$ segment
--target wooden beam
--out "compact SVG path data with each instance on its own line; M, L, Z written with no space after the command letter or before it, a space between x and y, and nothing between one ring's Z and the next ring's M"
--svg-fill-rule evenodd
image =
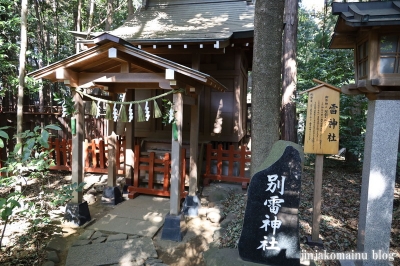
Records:
M158 55L165 54L172 54L170 53L177 54L187 54L198 53L198 52L202 54L223 54L225 53L224 49L217 49L209 47L205 47L203 44L203 48L198 47L200 46L195 47L189 46L186 49L181 46L181 47L169 45L166 47L160 47L155 50L151 48L147 47L142 49L142 50L153 53Z
M357 82L357 86L359 90L362 90L367 92L376 93L377 93L381 90L378 87L371 84L371 80L360 80Z
M383 91L378 94L377 95L377 99L382 100L400 100L400 91Z
M361 94L361 92L357 89L357 85L355 84L350 84L342 86L341 91L345 94L350 95L354 95Z
M67 85L71 86L72 87L77 87L78 85L78 79L79 81L78 73L75 72L69 69L64 68L60 68L56 70L56 79L63 82Z
M79 73L79 85L81 86L85 84L90 82L99 83L152 83L161 82L165 81L164 77L164 73Z
M91 68L92 69L98 67L96 68L101 68L103 72L104 71L112 67L114 67L115 66L110 66L110 62L111 64L113 61L113 59L106 57L102 58L100 58L95 61L87 62L87 64L81 68L80 67L80 72L89 72Z
M114 59L121 62L120 68L120 72L123 73L129 73L130 71L130 64L129 62L131 58L127 58L130 56L128 56L122 52L120 52L115 48L113 47L109 49L108 53L108 57L112 59Z
M117 83L113 84L109 83L104 83L108 85L108 89L110 92L117 93L123 93L127 90L136 89L160 89L159 83ZM104 85L100 83L96 83L96 85L98 85L102 86Z
M192 97L184 95L182 96L183 100L183 104L185 105L189 105L191 106L196 105L196 99Z
M400 87L400 77L387 78L383 77L383 78L372 79L371 81L371 85L376 86L396 86Z
M229 47L230 41L228 40L224 40L226 41L216 41L214 45L214 48L217 49L226 48L228 45Z
M199 81L198 83L197 81L190 78L182 74L176 72L175 75L175 79L189 86L190 87L195 87L199 85Z
M108 83L108 89L110 92L117 93L123 93L127 90L132 89L159 89L170 90L174 89L175 86L171 86L169 82L170 81L162 81L164 82L154 83L116 83L114 84ZM102 84L98 84L101 85L102 87Z

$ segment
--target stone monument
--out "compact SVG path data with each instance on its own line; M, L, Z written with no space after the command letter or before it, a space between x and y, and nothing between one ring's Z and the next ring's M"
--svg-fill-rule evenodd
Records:
M243 228L238 247L240 256L243 260L270 265L300 265L300 251L299 232L298 211L300 200L300 192L303 161L303 152L301 146L287 141L278 141L274 145L266 161L261 165L256 174L252 177L248 191L248 199L245 214Z

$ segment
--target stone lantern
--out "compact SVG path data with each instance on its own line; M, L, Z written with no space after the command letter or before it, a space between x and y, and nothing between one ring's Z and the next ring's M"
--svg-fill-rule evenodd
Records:
M366 95L370 100L399 98L400 94L400 1L389 1L385 2L376 2L332 3L332 13L339 16L330 45L331 49L354 49L355 83L342 87L342 92L349 94L357 94L362 93Z
M393 257L390 252L390 243L395 181L400 127L400 1L390 1L382 2L375 1L371 2L332 3L332 11L334 15L339 15L330 45L332 49L354 49L355 83L344 85L341 89L344 94L365 94L369 100L364 155L359 220L357 242L357 253L367 254L367 259L358 261L341 261L341 265L392 265Z

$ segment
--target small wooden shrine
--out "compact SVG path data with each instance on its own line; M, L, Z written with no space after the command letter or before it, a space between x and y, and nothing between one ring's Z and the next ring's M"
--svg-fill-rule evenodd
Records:
M254 7L252 1L246 0L231 1L225 0L207 0L203 1L183 0L149 0L143 2L141 8L120 27L110 32L93 34L91 40L79 40L86 48L75 55L28 74L37 79L41 78L61 82L73 89L77 113L77 131L72 140L72 169L73 181L81 183L83 173L82 160L82 145L84 138L84 101L102 101L102 96L108 104L115 104L119 94L124 94L123 102L118 104L133 103L139 105L135 109L134 117L139 117L144 104L148 100L150 109L155 109L155 104L150 101L162 101L156 97L169 91L173 93L164 96L173 103L172 111L174 123L165 125L160 119L133 120L129 123L124 123L120 135L126 136L126 146L124 158L127 167L125 172L127 183L137 188L136 179L132 178L134 144L139 144L146 150L171 151L171 172L170 189L171 202L170 215L179 217L180 213L180 206L182 179L184 168L182 157L189 157L189 196L195 196L198 176L197 163L199 143L215 142L238 145L242 143L247 130L247 81L252 59ZM112 141L108 143L109 176L110 186L114 186L116 173L114 144L115 136L110 134L118 130L115 120L108 120L108 135ZM104 91L103 95L91 95L89 90L95 88ZM74 32L77 38L86 37L87 33ZM186 144L188 154L181 154L182 144ZM82 202L81 194L73 199L77 202ZM171 141L171 130L174 134Z

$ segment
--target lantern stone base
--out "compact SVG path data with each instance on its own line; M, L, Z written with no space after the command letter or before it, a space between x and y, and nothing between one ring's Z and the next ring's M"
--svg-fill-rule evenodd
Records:
M71 223L77 226L81 226L87 222L89 222L91 219L90 211L89 210L88 204L86 201L82 203L68 203L66 207L65 215L64 216L64 220L69 223Z
M306 239L306 244L311 247L318 247L323 248L323 244L322 239L318 238L318 240L314 241L311 236L307 236Z
M201 204L199 199L196 195L194 196L187 196L183 204L183 212L185 216L192 217L196 217L198 216L198 212Z
M161 239L164 240L170 240L178 242L181 242L183 237L183 232L185 228L185 221L183 213L181 212L180 214L176 215L172 215L169 213L166 215L162 231Z
M116 187L105 187L103 191L102 198L102 203L105 204L116 205L122 202L123 200L122 194L120 189L117 185Z

